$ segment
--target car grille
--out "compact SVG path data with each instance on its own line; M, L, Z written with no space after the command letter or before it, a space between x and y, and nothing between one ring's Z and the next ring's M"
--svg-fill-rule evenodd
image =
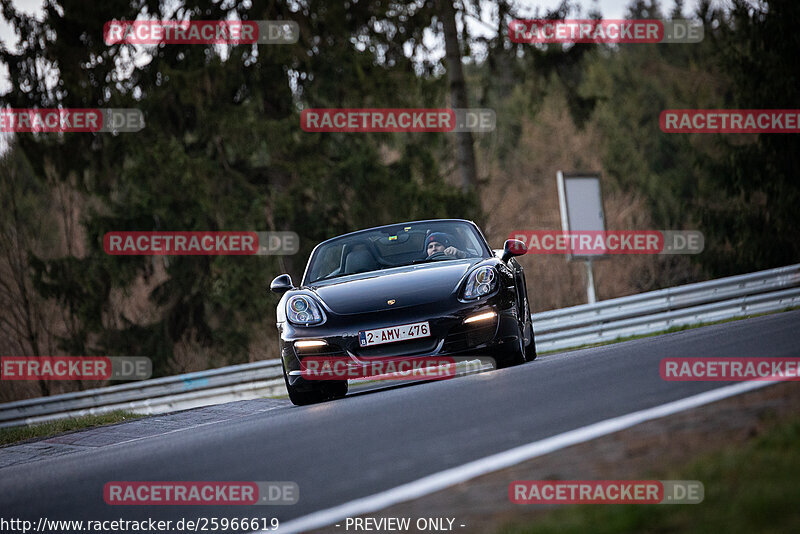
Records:
M497 325L497 321L490 321L488 324L480 323L473 325L469 324L456 326L445 339L443 350L446 353L462 351L488 342L492 339L495 333Z
M368 347L359 347L356 341L354 352L357 356L366 358L377 357L385 357L400 356L431 353L435 350L438 340L436 337L429 337L420 339L403 341Z
M300 359L313 356L316 357L348 357L345 351L343 351L339 346L330 344L326 346L305 348L300 352L295 346L294 350L296 356Z

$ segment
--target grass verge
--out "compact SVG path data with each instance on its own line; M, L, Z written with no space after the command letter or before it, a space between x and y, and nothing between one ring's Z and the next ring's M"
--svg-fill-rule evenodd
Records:
M723 532L727 534L777 533L800 532L800 484L800 416L778 425L741 446L731 446L718 452L705 455L685 467L664 473L648 473L641 479L682 480L700 480L705 486L705 497L702 503L694 505L585 505L565 507L546 512L525 524L508 524L497 531L502 534L607 533L699 533Z
M60 433L77 430L108 425L128 420L140 418L144 416L121 410L99 415L90 415L73 418L61 419L39 424L21 427L0 428L0 446L19 442L34 438L50 437Z

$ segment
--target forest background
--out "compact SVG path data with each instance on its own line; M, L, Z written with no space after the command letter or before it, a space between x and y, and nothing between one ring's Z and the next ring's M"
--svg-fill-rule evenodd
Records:
M595 281L599 300L799 262L800 145L793 134L665 134L658 129L662 109L703 108L800 109L799 2L733 0L721 6L704 1L691 13L678 1L666 6L655 0L632 0L627 19L691 19L704 25L704 40L698 44L538 45L511 43L506 28L522 11L514 2L418 0L410 2L337 0L105 1L46 0L43 18L36 19L16 10L10 0L0 0L1 15L12 24L21 41L15 49L0 48L0 60L8 67L12 89L0 98L1 107L139 108L147 123L139 133L23 134L5 136L0 173L0 355L146 355L153 360L155 377L277 357L276 296L266 290L273 277L286 271L298 282L313 245L326 238L369 226L429 218L451 217L473 219L497 249L514 229L560 229L555 172L587 169L601 172L607 230L663 229L703 231L705 252L691 256L617 256L595 263ZM474 154L464 182L463 138L447 133L304 133L299 115L305 108L455 108L454 63L463 66L463 93L470 107L494 109L497 129L471 138ZM301 34L295 45L161 45L142 49L103 43L102 26L112 19L138 18L294 20ZM103 234L113 230L290 230L300 235L300 252L293 256L109 256L102 249ZM559 256L522 256L534 312L585 303L584 266ZM94 382L1 383L0 402L97 386ZM572 2L564 2L556 11L537 13L542 18L597 18ZM439 54L449 36L451 57ZM472 35L476 23L488 30Z

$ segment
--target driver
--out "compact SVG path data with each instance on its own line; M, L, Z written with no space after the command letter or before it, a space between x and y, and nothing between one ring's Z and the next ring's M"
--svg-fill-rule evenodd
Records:
M429 258L437 252L456 258L464 258L468 255L465 252L461 251L452 245L453 240L448 234L441 232L432 232L426 239L426 251Z

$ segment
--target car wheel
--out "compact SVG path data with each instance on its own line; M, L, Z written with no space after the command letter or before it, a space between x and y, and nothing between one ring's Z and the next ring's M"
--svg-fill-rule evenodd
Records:
M525 357L524 336L522 331L519 330L516 343L508 343L509 347L501 349L496 356L496 368L499 369L513 366L525 363Z
M348 385L346 380L338 381L325 381L318 384L309 384L307 388L300 389L296 386L292 386L289 382L285 368L283 368L283 375L289 397L293 404L300 406L312 404L344 397L347 393Z
M528 363L536 359L537 355L536 347L535 342L535 336L533 326L531 321L529 328L530 328L530 342L525 349L525 358Z

